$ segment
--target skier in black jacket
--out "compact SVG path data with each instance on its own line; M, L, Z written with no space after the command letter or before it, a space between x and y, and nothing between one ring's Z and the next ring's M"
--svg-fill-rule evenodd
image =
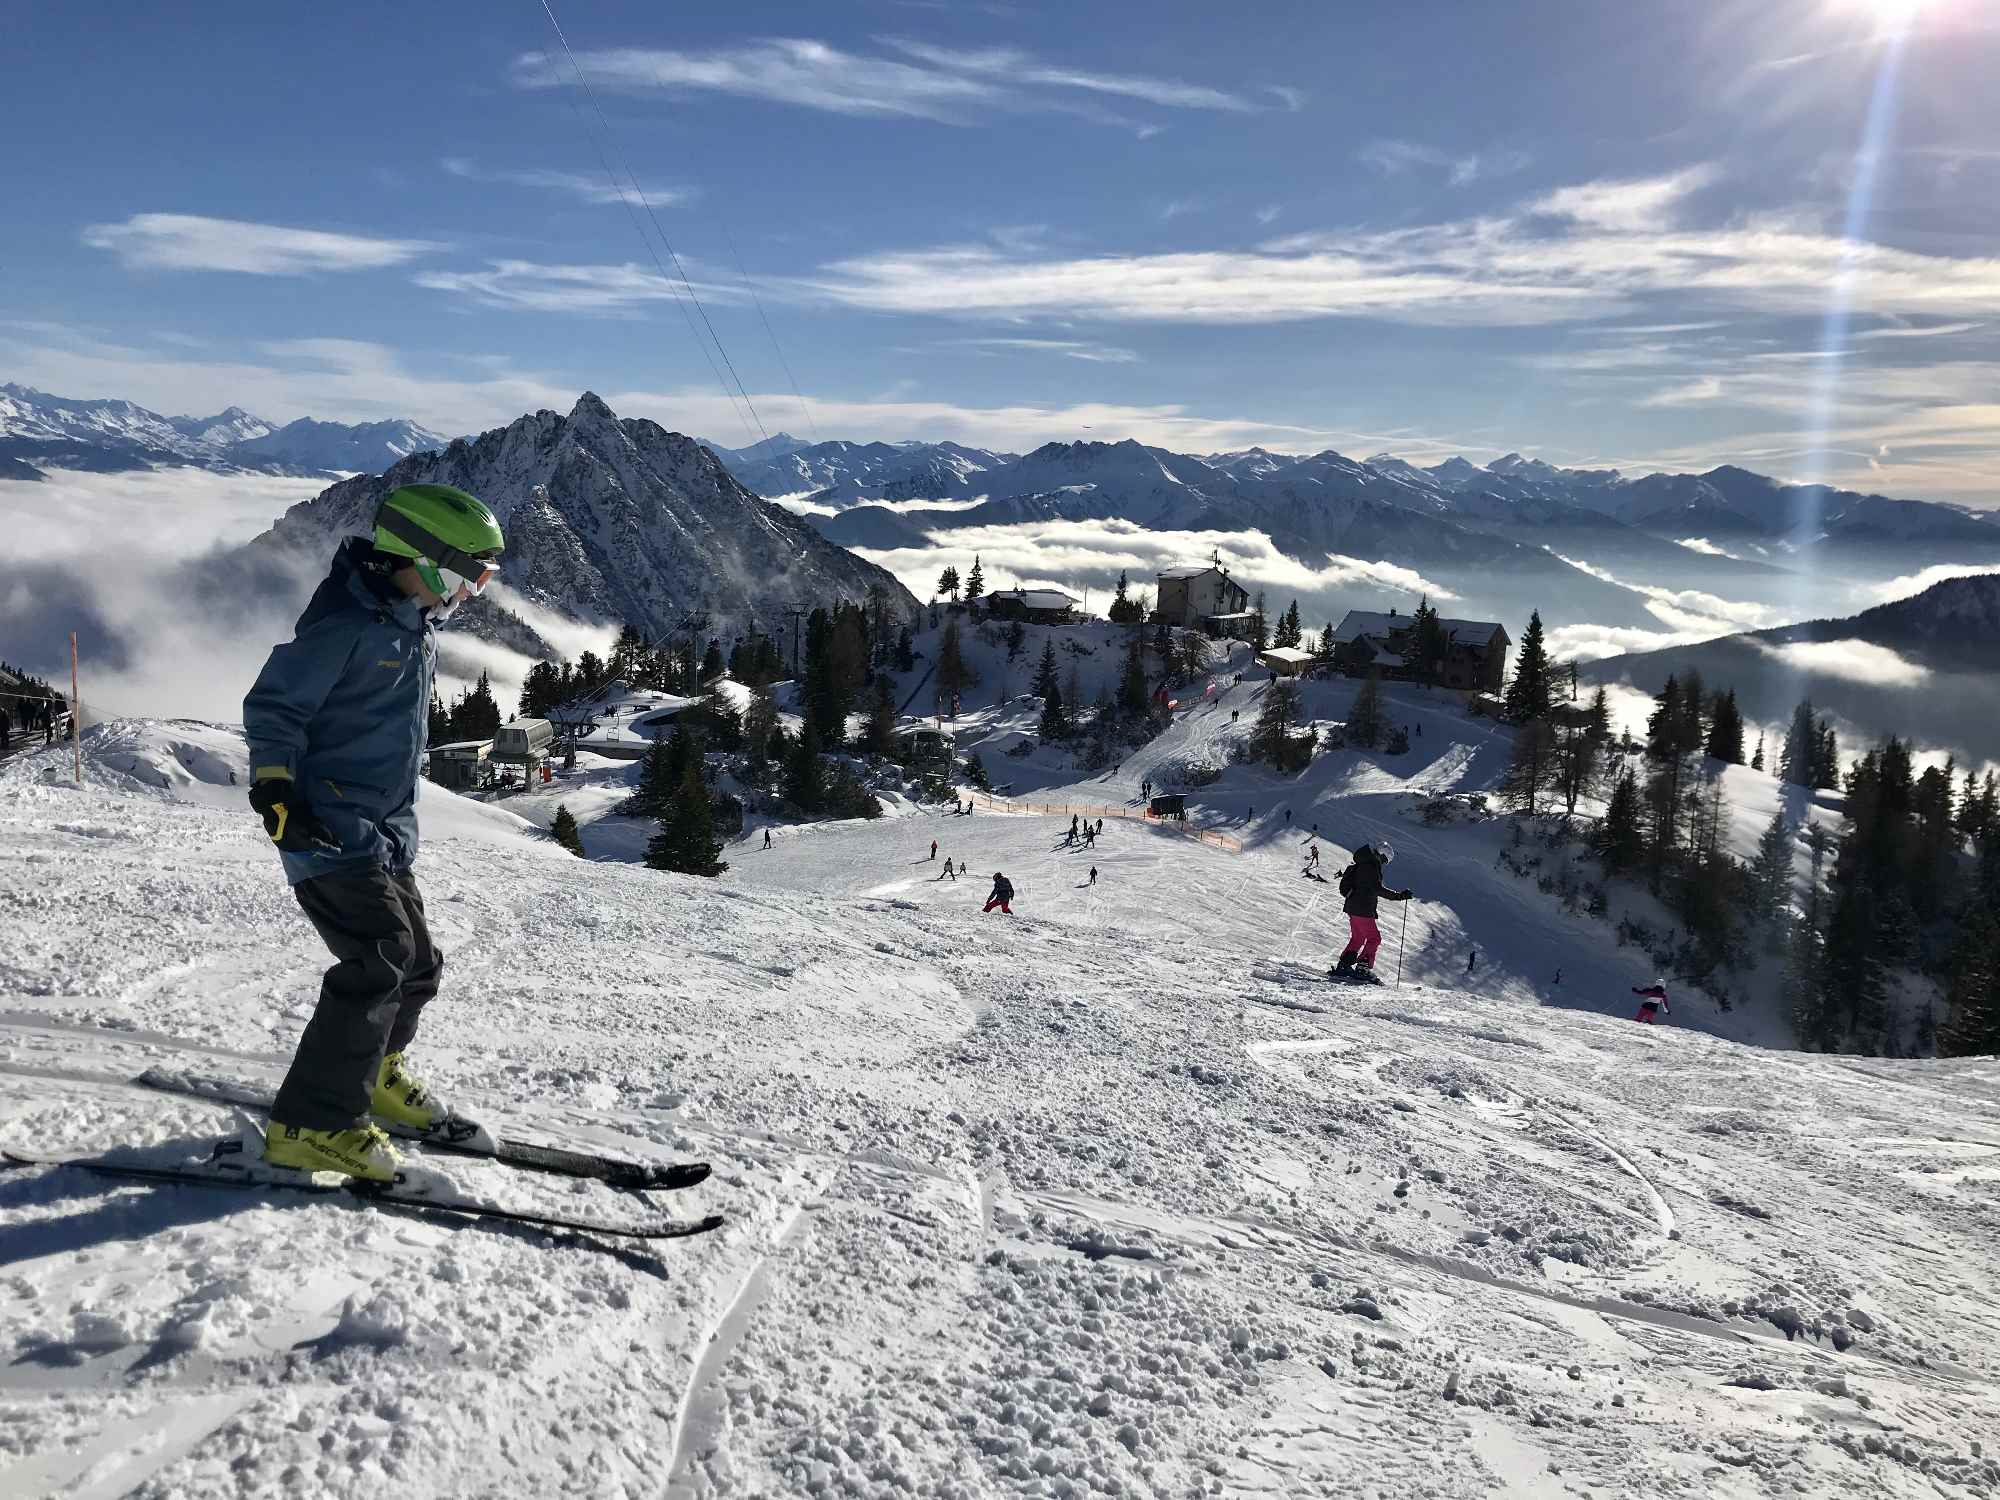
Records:
M1329 977L1373 978L1373 961L1381 941L1377 919L1379 898L1400 901L1412 899L1413 891L1387 888L1382 879L1383 868L1393 857L1393 849L1386 840L1374 847L1363 845L1355 851L1352 863L1339 880L1350 927L1350 940Z
M1010 903L1014 894L1012 885L1001 872L996 872L993 877L993 889L982 911L990 913L996 906L1005 914L1011 915Z

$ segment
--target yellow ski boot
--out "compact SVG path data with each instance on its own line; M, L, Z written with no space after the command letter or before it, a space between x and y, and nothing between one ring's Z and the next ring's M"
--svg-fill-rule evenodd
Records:
M386 1125L422 1135L435 1134L451 1117L450 1110L427 1086L408 1072L401 1052L384 1057L374 1089L370 1110L374 1118Z
M391 1183L399 1170L400 1158L379 1126L368 1124L341 1130L317 1130L272 1122L266 1132L264 1158L266 1165L309 1172L332 1172L368 1181Z

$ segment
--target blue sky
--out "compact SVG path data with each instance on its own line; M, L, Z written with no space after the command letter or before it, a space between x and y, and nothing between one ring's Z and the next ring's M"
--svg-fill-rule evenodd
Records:
M1704 4L1534 0L1513 4L930 3L554 6L609 124L601 128L537 0L399 5L172 7L114 5L14 8L0 117L8 163L0 241L0 378L201 414L235 402L272 418L410 416L455 434L598 390L621 411L736 445L781 428L819 437L948 438L1020 449L1052 438L1129 436L1194 452L1246 445L1485 458L1513 448L1568 464L1701 468L1720 461L1895 493L2000 505L2000 110L2000 20L1972 0L1718 0ZM679 256L756 415L691 323L651 217ZM599 152L644 188L653 217L614 191Z

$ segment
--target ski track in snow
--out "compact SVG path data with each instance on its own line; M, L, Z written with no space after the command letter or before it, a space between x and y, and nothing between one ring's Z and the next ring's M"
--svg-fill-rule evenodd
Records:
M1679 1003L1669 1027L1540 1004L1523 977L1547 963L1617 1007L1632 961L1524 885L1493 877L1490 842L1404 817L1407 786L1476 783L1489 742L1432 732L1434 758L1409 779L1362 765L1281 824L1250 824L1240 856L1121 822L1090 851L1060 851L1058 818L920 816L817 827L767 855L747 838L716 883L567 858L497 808L426 793L422 882L447 958L445 987L418 1040L426 1071L509 1136L715 1164L709 1183L655 1200L666 1213L727 1213L721 1233L662 1247L395 1217L347 1201L146 1187L33 1168L0 1175L0 1492L73 1496L770 1495L1936 1496L2000 1491L1995 1455L1970 1443L2000 1430L1995 1288L2000 1079L1990 1060L1931 1064L1763 1052L1680 1023L1734 1024ZM83 792L42 781L33 755L0 772L0 1141L48 1150L202 1140L231 1128L229 1110L130 1084L164 1063L274 1083L311 1005L322 958L234 788L158 787L94 761ZM1297 879L1298 851L1313 820L1334 870L1351 840L1393 836L1413 902L1404 990L1332 986L1317 977L1344 934L1330 889ZM604 1186L430 1158L466 1188L528 1206L639 1212ZM1156 759L1226 735L1238 688L1070 800L1129 800ZM121 727L119 765L168 736L241 757L226 730ZM1499 976L1486 994L1453 988L1471 932ZM1017 918L979 913L992 869L1015 879ZM938 883L930 837L977 873Z

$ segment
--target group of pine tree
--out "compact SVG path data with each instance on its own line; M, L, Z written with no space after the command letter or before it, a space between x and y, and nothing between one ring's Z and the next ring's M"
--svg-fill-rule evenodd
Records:
M1783 962L1785 1003L1801 1044L1820 1050L1982 1052L2000 1051L2000 793L1993 773L1960 777L1953 763L1916 770L1910 745L1892 735L1843 771L1835 729L1810 703L1800 703L1768 769L1791 788L1747 864L1732 856L1722 766L1745 764L1746 727L1733 689L1709 689L1694 671L1669 676L1654 700L1643 744L1614 737L1604 688L1576 704L1574 674L1550 661L1538 612L1530 620L1504 704L1516 738L1500 792L1509 810L1531 814L1602 797L1605 807L1589 839L1606 874L1642 878L1683 925L1677 956L1697 980L1750 960L1759 946ZM1948 991L1944 1017L1919 1016L1916 1036L1900 1035L1890 990L1899 967L1932 976ZM1808 817L1814 791L1845 793L1838 830ZM1760 734L1746 764L1767 769L1766 743ZM1801 843L1809 866L1802 892L1795 867Z

